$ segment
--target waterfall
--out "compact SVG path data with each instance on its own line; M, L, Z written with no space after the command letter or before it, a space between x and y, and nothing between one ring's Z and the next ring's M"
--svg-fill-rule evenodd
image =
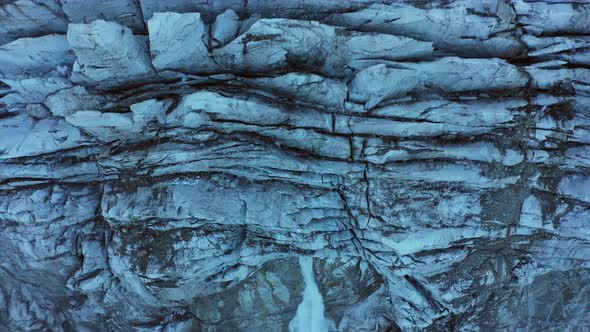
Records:
M309 256L300 256L299 262L305 284L305 288L303 292L303 298L296 312L295 316L289 324L289 332L324 332L336 330L334 322L324 317L324 306L322 296L314 279L313 264L313 258Z

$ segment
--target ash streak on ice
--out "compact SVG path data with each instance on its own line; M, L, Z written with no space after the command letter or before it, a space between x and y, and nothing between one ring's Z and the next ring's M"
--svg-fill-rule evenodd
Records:
M289 325L289 332L324 332L336 330L334 322L329 319L324 317L324 306L322 296L314 279L313 266L313 258L309 256L303 256L298 259L304 279L305 287L303 294L303 299L298 308L295 316Z

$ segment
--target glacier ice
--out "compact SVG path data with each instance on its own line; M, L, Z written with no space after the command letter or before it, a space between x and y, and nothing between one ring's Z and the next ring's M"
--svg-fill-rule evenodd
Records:
M326 332L336 330L334 322L324 316L324 305L322 296L314 279L313 262L313 257L307 256L301 256L299 259L299 264L304 280L305 287L303 293L303 298L297 309L296 315L289 324L289 332Z
M583 331L589 326L590 264L590 4L580 0L427 0L280 0L9 0L0 2L0 331L282 331L291 330L386 331Z

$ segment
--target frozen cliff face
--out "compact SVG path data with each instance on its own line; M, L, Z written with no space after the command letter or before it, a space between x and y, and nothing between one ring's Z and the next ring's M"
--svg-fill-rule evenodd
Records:
M18 0L0 1L0 331L286 331L302 310L324 323L323 328L341 331L582 331L590 326L590 147L590 6L584 1L475 1L199 0ZM299 306L311 302L318 312Z

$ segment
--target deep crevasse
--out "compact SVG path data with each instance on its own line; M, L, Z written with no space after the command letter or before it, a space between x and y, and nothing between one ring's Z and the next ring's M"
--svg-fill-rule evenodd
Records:
M335 330L335 323L324 316L324 305L322 296L314 279L313 264L313 258L310 256L300 256L299 261L302 274L304 278L305 286L303 294L303 298L298 308L295 316L289 325L289 332L323 332Z

